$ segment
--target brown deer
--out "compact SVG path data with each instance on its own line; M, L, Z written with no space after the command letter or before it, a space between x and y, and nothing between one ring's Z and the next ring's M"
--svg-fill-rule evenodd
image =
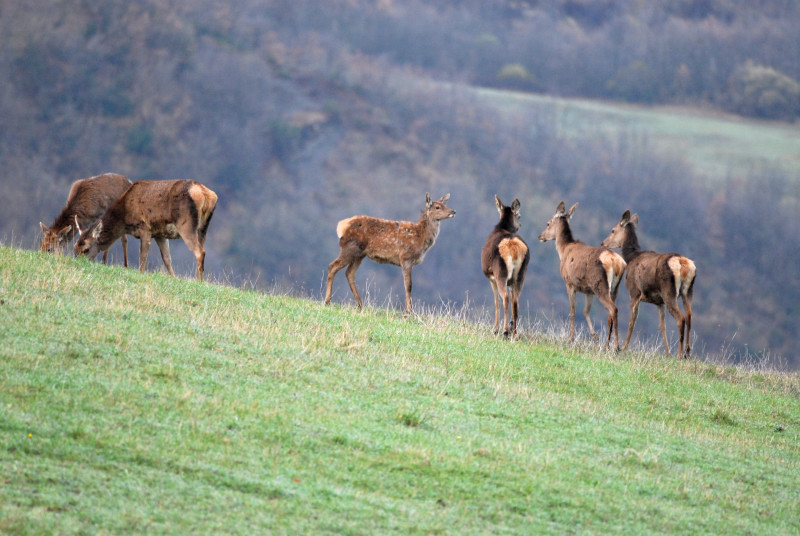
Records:
M86 255L93 259L102 251L106 251L120 237L129 234L140 239L140 271L144 273L151 237L158 243L163 261L169 273L174 276L169 249L168 239L182 238L196 258L198 280L203 281L205 251L204 246L207 230L217 202L217 195L202 184L191 180L167 180L163 181L137 181L106 212L98 222L82 231L74 247L76 255Z
M667 354L671 353L666 333L665 320L665 307L676 321L679 334L679 356L689 357L690 353L691 305L696 269L693 261L676 253L659 253L641 250L635 229L639 221L637 213L632 216L627 209L622 215L621 219L601 245L620 249L627 264L626 285L630 294L630 319L624 348L628 347L633 329L638 316L639 304L643 301L657 305L659 315L659 326ZM683 300L685 315L680 312L677 301L678 297Z
M579 203L574 204L567 214L563 200L558 206L555 214L548 223L545 229L538 237L540 241L555 240L557 252L560 259L560 272L567 288L570 306L570 342L574 341L575 299L576 291L586 295L584 314L592 337L597 338L590 317L593 296L596 294L601 303L608 311L608 337L605 347L609 347L612 329L615 337L615 349L619 351L618 326L618 312L615 302L619 285L627 264L620 255L605 247L593 247L574 239L570 228L569 221Z
M43 235L39 251L46 252L52 252L63 249L79 232L78 227L86 228L95 223L116 200L123 195L132 184L129 179L121 175L110 173L106 173L94 177L76 180L72 185L65 205L50 227L40 224ZM127 237L122 235L122 242L124 266L128 267L127 248ZM107 262L107 249L103 256L103 263Z
M494 334L499 333L499 310L502 301L504 320L504 337L515 336L517 332L519 296L523 288L525 276L530 257L530 252L524 240L516 234L520 227L520 202L516 197L510 206L505 206L496 194L495 203L501 218L486 241L481 252L481 262L484 275L488 278L493 292L495 313ZM512 317L510 327L508 320Z
M426 206L417 223L405 221L395 221L360 215L338 221L337 234L339 238L340 254L328 267L328 271L325 303L329 304L331 299L332 285L336 273L346 266L346 277L358 307L362 308L362 303L356 287L355 274L364 258L368 257L375 262L400 266L404 281L407 312L411 313L412 268L422 262L427 252L434 244L439 233L441 220L452 218L456 212L445 205L451 194L447 194L437 201L431 201L430 194L426 194Z

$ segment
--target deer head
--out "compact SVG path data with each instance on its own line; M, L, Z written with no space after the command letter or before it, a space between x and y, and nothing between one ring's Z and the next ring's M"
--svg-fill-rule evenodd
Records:
M99 237L103 227L102 220L98 220L95 224L84 230L79 229L80 235L74 246L74 252L76 256L86 255L91 258L95 257L100 253L101 249L99 241Z
M626 210L622 215L620 222L615 226L612 229L608 237L604 239L601 245L605 247L614 248L622 247L624 243L626 234L625 229L629 224L635 227L639 223L638 214L631 215L629 210Z
M521 228L521 217L520 210L521 204L518 198L515 198L510 206L505 206L497 195L495 195L496 208L502 220L504 213L504 209L509 208L511 216L510 221L508 221L509 231L516 232Z
M40 221L40 226L43 233L43 238L40 247L40 251L45 252L52 252L62 248L67 241L69 241L72 236L72 226L68 225L59 230L49 228Z
M434 221L439 221L453 217L456 213L456 211L449 208L446 204L450 197L449 193L444 195L437 201L432 201L429 193L426 193L426 207L425 211L428 217Z
M542 242L556 239L558 235L559 225L562 221L567 222L572 216L579 203L576 203L570 208L567 214L564 201L561 201L556 210L555 214L548 222L543 232L539 235L538 239Z

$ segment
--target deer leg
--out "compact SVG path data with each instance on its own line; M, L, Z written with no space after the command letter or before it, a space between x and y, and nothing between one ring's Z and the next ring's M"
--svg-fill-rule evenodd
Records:
M498 292L501 300L503 311L503 333L504 337L509 337L509 291L508 287L504 284L497 284Z
M659 315L659 329L661 333L664 342L667 355L670 355L670 350L668 341L666 333L665 320L665 309L663 304L657 306Z
M102 262L105 266L107 263L108 251L110 250L106 249L103 253Z
M196 258L198 281L202 282L204 274L204 266L205 252L202 241L201 241L197 231L192 230L186 233L181 233L182 238L189 249L193 253Z
M127 269L128 265L127 244L128 240L126 235L124 233L121 238L122 247L123 249L124 267Z
M355 274L360 265L364 258L363 256L361 257L357 257L350 262L346 270L346 277L352 293L354 296L358 308L362 308L362 302L357 290L355 279Z
M670 296L669 299L665 300L665 304L667 309L676 322L679 335L679 349L677 355L679 359L683 357L684 345L684 340L685 320L678 306L676 298Z
M607 341L605 347L607 349L609 348L612 331L614 332L615 342L615 350L619 351L618 324L618 310L610 294L600 293L602 294L598 294L598 298L603 305L608 311L609 314L608 319L608 332Z
M584 315L589 329L590 334L593 340L597 340L599 338L593 327L592 322L590 316L594 295L592 294L586 294L584 311Z
M684 305L685 313L686 331L685 356L687 359L690 355L691 347L690 348L691 343L689 338L691 327L691 318L692 314L691 309L691 299L684 295L682 299Z
M412 264L408 263L404 263L401 267L404 281L406 301L406 310L409 314L412 312L411 297L412 285Z
M516 285L512 286L513 298L512 305L513 311L513 333L515 336L517 332L519 309L519 297L521 293L522 289L522 285L518 280Z
M168 240L165 238L156 237L155 240L160 250L162 259L170 275L175 276L172 266Z
M638 315L641 298L640 296L638 297L631 296L630 307L630 316L626 339L624 345L624 349L627 349L630 341L631 337Z
M510 325L509 327L510 331L510 335L512 338L516 336L517 330L518 299L518 296L513 286L508 286L509 302L509 311Z
M139 269L141 273L145 271L148 253L150 247L150 243L151 237L148 233L140 232L140 263Z
M569 319L570 317L570 332L569 341L574 343L574 335L575 313L575 296L576 290L568 286L568 293L570 308Z
M500 305L498 293L498 289L496 281L492 275L489 279L490 285L492 289L493 295L493 300L495 317L493 331L495 335L499 332L499 311Z
M333 279L338 272L348 264L345 260L343 260L341 255L329 264L326 288L325 304L329 304L331 300L332 288Z

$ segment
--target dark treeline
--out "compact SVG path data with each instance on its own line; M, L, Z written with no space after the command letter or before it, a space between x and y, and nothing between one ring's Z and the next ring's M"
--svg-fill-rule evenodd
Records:
M62 205L72 180L112 170L135 179L193 178L211 187L220 197L208 238L207 274L260 286L278 284L319 298L327 265L337 254L336 221L355 214L416 220L428 190L436 199L449 191L457 217L443 225L438 241L414 275L414 299L436 305L440 300L490 305L491 293L480 269L480 247L496 221L493 195L522 201L523 229L532 253L522 304L523 314L566 319L567 302L554 247L534 241L560 200L581 203L572 224L577 238L597 245L626 208L640 214L642 246L689 255L698 265L694 323L698 352L773 352L800 366L796 346L800 284L791 276L798 266L800 202L797 178L757 163L709 185L678 155L660 154L636 131L600 136L567 136L558 129L555 107L533 106L510 116L468 87L473 84L521 90L652 103L690 103L791 121L798 113L789 106L747 110L734 106L737 83L756 73L780 86L775 102L789 94L800 75L799 14L794 2L669 2L539 2L247 1L235 3L201 0L177 7L163 0L84 2L53 0L0 6L0 73L6 81L0 94L1 238L34 248L39 219L48 223ZM359 272L360 286L373 303L401 303L402 280L398 269L371 265ZM634 338L655 340L657 316L653 307L643 306ZM338 280L334 301L350 300L346 284ZM627 296L619 298L623 326L627 324ZM184 254L184 275L193 272L192 259ZM186 249L175 245L176 268Z

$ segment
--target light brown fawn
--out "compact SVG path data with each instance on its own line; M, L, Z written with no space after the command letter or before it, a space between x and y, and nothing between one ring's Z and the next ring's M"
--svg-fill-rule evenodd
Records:
M40 224L43 235L39 251L46 252L51 252L63 249L79 232L79 227L86 228L95 223L116 200L123 195L132 184L129 179L121 175L110 173L106 173L97 176L75 181L72 185L65 205L50 227ZM127 248L127 238L123 234L122 241L124 267L128 267ZM103 254L103 263L107 262L108 249Z
M205 252L204 245L209 224L216 206L217 195L202 184L191 180L166 180L162 181L137 181L110 207L99 221L87 229L81 230L81 234L74 247L76 255L86 255L93 259L102 251L106 251L120 237L129 234L140 239L140 271L144 273L151 237L158 243L163 261L169 273L174 276L169 249L168 239L182 238L196 258L198 280L203 281Z
M526 243L517 233L520 228L520 202L516 197L510 206L505 206L496 194L495 197L496 207L500 215L500 219L481 250L481 262L484 275L489 279L493 294L495 311L494 334L499 333L499 310L502 302L504 318L503 336L507 337L516 335L518 322L518 304L519 296L523 288L525 276L530 257L530 253ZM509 316L512 320L509 326Z
M584 313L592 338L597 337L590 318L593 296L597 295L601 303L608 311L608 337L605 347L609 347L612 329L615 337L615 349L619 351L618 326L618 312L615 302L619 285L627 264L620 255L605 247L593 247L574 239L570 228L569 221L579 203L574 204L567 214L563 200L558 206L555 214L548 223L545 229L538 237L540 241L555 240L557 252L560 259L560 272L567 288L570 306L570 342L574 341L575 299L576 291L587 295Z
M451 194L447 194L437 201L431 201L430 194L426 194L426 206L417 222L395 221L360 215L338 221L337 234L339 238L340 254L328 267L325 303L329 304L331 300L332 285L335 274L346 266L346 277L358 308L363 306L356 287L355 274L364 258L368 257L375 262L400 266L404 281L407 312L411 312L412 268L422 262L427 252L434 244L439 233L440 221L454 216L456 212L445 205Z
M630 294L630 319L624 348L627 348L638 316L639 304L643 301L657 305L659 315L659 326L667 354L671 353L666 333L665 320L665 307L676 321L679 334L679 357L686 357L690 355L691 304L696 272L696 267L693 261L676 253L659 253L641 250L635 229L639 222L638 214L631 215L628 209L622 215L620 221L601 245L620 249L627 264L626 285ZM685 315L680 312L677 301L678 297L683 300Z

